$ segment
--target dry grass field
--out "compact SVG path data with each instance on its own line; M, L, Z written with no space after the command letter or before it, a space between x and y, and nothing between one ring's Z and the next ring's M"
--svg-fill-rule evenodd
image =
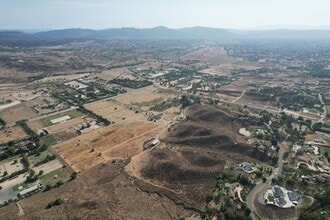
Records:
M230 62L210 67L201 71L201 73L204 73L214 75L219 75L228 76L235 70L243 69L248 70L253 70L257 69L262 65L256 65L256 63L251 63L246 61L238 60L239 61L231 62Z
M133 117L121 121L110 126L101 128L86 134L74 138L68 141L56 145L55 148L62 157L77 171L85 170L97 164L111 159L126 158L136 154L143 150L143 143L146 141L156 137L162 130L160 123L148 122L143 116L134 113Z
M213 48L204 48L181 57L182 60L196 60L213 65L218 65L222 64L231 63L239 61L239 59L232 57L228 56L225 50L224 49L219 47L215 48L211 47Z
M124 107L111 101L103 101L101 102L97 102L85 105L85 108L89 110L94 112L95 114L100 115L105 118L112 122L116 123L132 117L137 117L136 113L135 112Z
M14 82L16 83L25 82L29 75L29 73L28 73L11 68L6 68L2 66L0 69L0 73L1 79L0 77L0 82Z
M97 77L104 80L113 80L113 79L122 77L126 78L130 78L134 79L136 77L132 77L132 75L130 71L125 68L115 68L117 69L113 69L101 72L102 73L97 74Z
M54 171L61 168L62 166L63 168L63 164L57 159L50 161L39 166L32 169L37 173L39 173L40 170L43 170L43 174L46 174Z
M142 89L131 91L129 92L114 98L117 101L123 104L129 104L142 105L146 103L151 102L155 100L160 99L166 100L168 98L172 98L176 96L173 92L166 90L159 89L152 86L150 86Z
M23 104L20 104L4 110L0 112L0 117L8 123L6 124L12 124L16 122L24 119L28 119L33 118L38 116L38 114L28 107Z
M32 130L37 131L43 128L44 128L44 124L39 120L35 120L35 121L28 122L27 124Z
M221 89L226 90L243 91L247 89L250 85L250 84L254 83L254 79L251 77L242 77L237 80L233 82L228 85L221 87Z
M88 73L83 73L85 74L80 74L64 75L52 76L46 77L40 80L40 82L44 82L57 80L64 81L69 81L81 78L87 76L92 75Z
M19 126L12 126L14 127L7 128L3 130L0 130L0 144L15 140L22 139L26 137L27 137L27 135L23 129Z
M22 163L18 162L16 163L15 164L13 160L9 161L1 161L0 164L0 171L1 175L6 171L9 173L7 174L11 174L24 168Z

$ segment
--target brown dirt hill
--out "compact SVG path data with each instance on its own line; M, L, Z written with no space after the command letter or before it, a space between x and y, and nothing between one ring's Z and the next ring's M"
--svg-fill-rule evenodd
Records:
M205 146L210 146L220 145L225 146L233 144L233 142L231 138L223 132L222 134L218 134L213 130L202 125L192 122L182 123L178 124L171 128L171 130L166 137L162 141L174 144L191 145L204 147Z
M180 146L191 146L203 148L212 149L234 153L238 153L264 162L271 162L271 158L261 152L256 151L249 145L240 142L239 140L238 129L244 126L226 109L220 109L216 107L208 105L192 105L186 111L188 121L179 123L173 126L161 137L160 137L163 142Z
M124 172L124 167L130 161L120 161L120 162L100 164L95 166L89 170L78 174L77 179L68 182L58 188L51 189L50 191L38 193L19 202L25 214L21 216L18 216L19 211L15 203L9 205L0 209L0 219L42 220L45 219L59 220L80 219L176 219L177 216L190 217L194 212L184 209L183 205L178 205L173 201L166 197L158 195L158 193L149 193L149 188L145 187L146 188L143 192L134 180ZM64 199L64 204L46 209L47 204L58 198Z
M160 138L162 144L147 152L142 159L138 157L134 158L134 164L141 164L141 167L135 169L142 181L145 181L159 188L164 193L171 197L197 209L203 210L205 203L205 198L214 185L216 177L223 169L227 161L237 163L245 161L256 162L262 160L266 162L271 162L270 158L260 152L256 151L250 146L246 144L238 142L238 130L241 125L230 113L217 108L213 106L201 105L194 105L185 110L189 121L185 122L180 122L173 126L164 134Z
M211 106L205 105L194 105L189 107L186 111L188 122L184 122L177 124L169 129L162 141L175 144L192 145L203 147L212 147L220 145L223 146L228 146L234 144L235 134L235 129L233 126L234 119L229 113Z

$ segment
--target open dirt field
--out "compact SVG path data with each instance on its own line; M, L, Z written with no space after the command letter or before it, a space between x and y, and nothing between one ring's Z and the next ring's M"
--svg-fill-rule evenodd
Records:
M172 107L166 110L165 111L165 115L164 120L170 122L174 120L180 113L181 111L179 107Z
M2 175L4 171L7 171L9 175L12 173L13 173L19 170L23 169L23 165L19 162L19 159L17 163L14 163L14 161L1 162L0 165L0 175Z
M220 88L223 90L243 91L249 88L250 85L248 85L253 83L253 78L247 78L243 77L233 82L228 85L226 85Z
M239 60L239 61L222 64L205 69L200 72L203 73L214 75L221 75L226 76L230 75L233 70L245 69L246 70L254 70L260 67L254 63L253 64L248 62Z
M75 132L69 129L70 130L60 131L53 134L56 139L62 141L70 140L70 139L78 136L79 135Z
M11 68L6 68L2 66L0 69L0 73L1 79L0 77L0 82L4 83L9 82L14 82L16 83L25 82L29 76L33 75L32 74L25 72L21 71Z
M60 168L63 167L63 164L57 159L50 161L37 167L33 168L33 170L37 173L39 173L40 170L43 170L44 171L43 175L44 175Z
M120 78L122 77L132 79L136 78L132 76L131 72L124 67L125 68L118 68L105 71L101 72L102 73L97 74L97 77L104 80L112 80L116 78Z
M111 101L103 101L101 102L97 102L85 105L85 108L94 112L95 114L100 115L105 118L112 122L116 123L132 117L137 117L141 115L138 115L133 111L126 108L119 104L117 104ZM142 119L142 115L140 118Z
M106 160L110 160L114 158L126 158L136 154L142 151L144 142L153 138L159 134L162 130L159 123L149 122L145 120L138 120L139 115L135 114L135 118L126 119L107 127L104 127L86 134L77 137L65 142L56 145L55 148L58 152L74 169L78 171L87 169Z
M131 91L122 95L112 98L115 100L121 103L126 104L143 104L147 102L151 102L157 99L162 99L166 100L168 98L172 98L176 96L173 92L166 90L159 89L152 86L150 86L137 90Z
M82 78L85 76L88 76L92 74L86 73L84 74L78 74L66 75L52 76L46 77L38 81L42 82L46 82L49 81L58 80L69 81L77 79Z
M137 66L134 67L144 70L151 68L149 67L156 69L160 69L163 64L163 62L160 62L156 60L148 60L148 62L146 62Z
M15 126L2 130L0 130L0 144L9 142L10 141L22 139L26 137L27 137L27 135L23 129L19 126Z
M228 56L225 50L224 49L219 47L220 48L204 48L181 57L182 60L196 60L207 63L213 65L218 65L222 64L235 62L239 60L239 59L232 57Z
M307 134L305 137L305 142L314 142L314 139L321 139L326 141L328 146L329 144L330 146L330 138L329 136L321 135L323 134L319 134L315 133L317 134Z
M19 105L14 106L6 109L0 112L0 117L8 123L6 124L12 124L16 122L24 119L28 119L33 118L38 116L38 114L28 107L23 104L19 104Z
M37 131L43 128L44 128L44 124L39 120L35 120L35 121L28 122L27 124L32 130Z
M219 89L216 92L216 94L219 98L231 101L235 101L235 102L244 98L245 91L247 91L250 85L249 84L253 83L253 78L245 78L243 77L227 85L223 86Z

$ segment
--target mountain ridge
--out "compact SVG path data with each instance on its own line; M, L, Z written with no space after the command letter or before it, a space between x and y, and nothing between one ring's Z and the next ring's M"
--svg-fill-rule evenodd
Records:
M229 40L256 39L330 39L330 30L291 30L287 29L269 30L242 30L202 27L201 26L173 29L162 26L156 26L158 27L140 29L132 27L114 28L99 30L76 28L72 28L66 29L45 31L34 33L14 30L0 31L0 44L9 45L16 44L23 45L26 43L38 44L60 42L75 40L110 40L114 39L133 40L212 40L225 42Z

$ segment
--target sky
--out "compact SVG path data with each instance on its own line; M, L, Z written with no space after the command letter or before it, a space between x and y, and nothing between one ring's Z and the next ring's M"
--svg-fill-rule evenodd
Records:
M19 29L23 30L36 29L51 30L49 29L82 28L99 29L125 27L148 28L159 26L165 26L171 28L175 28L199 26L222 28L249 29L252 28L276 25L290 25L325 26L330 25L330 0L0 0L0 29Z

